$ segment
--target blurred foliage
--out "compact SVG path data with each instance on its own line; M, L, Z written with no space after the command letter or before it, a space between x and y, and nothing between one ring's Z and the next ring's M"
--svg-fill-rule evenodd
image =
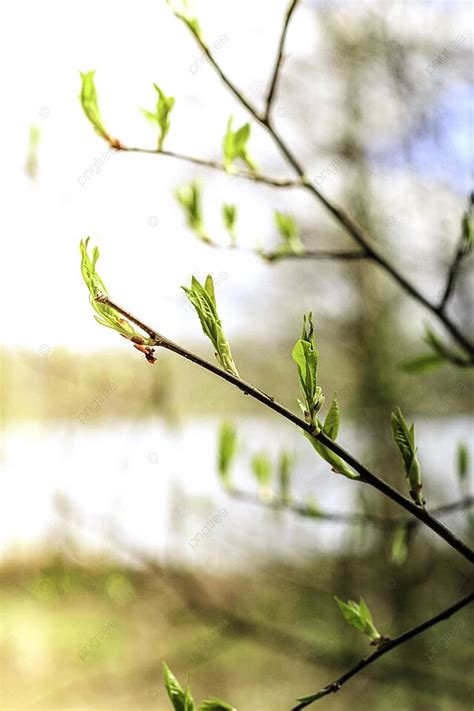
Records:
M15 348L3 350L0 373L3 401L3 416L6 421L33 420L74 419L99 396L104 387L113 383L117 387L88 423L95 424L103 418L133 417L137 413L174 419L181 416L239 413L262 413L262 407L248 398L244 398L234 388L173 355L157 349L158 360L153 369L144 362L140 353L128 353L125 341L123 349L112 346L108 353L74 354L62 348L41 347L44 353ZM441 382L437 373L427 373L413 381L411 377L399 371L393 371L393 389L401 393L406 412L437 418L471 412L474 375L463 373L462 380L455 368L446 368ZM236 340L232 349L242 376L293 409L297 384L294 365L291 359L291 341L270 345L267 350ZM358 393L363 373L354 369L352 359L341 349L334 349L330 339L323 343L320 336L320 361L324 390L337 392L347 418L358 417L362 424L361 412L366 413L370 403L371 390L360 399ZM183 345L206 356L206 344L189 342ZM385 407L385 426L390 428L390 404ZM269 350L273 348L273 357L267 358ZM180 403L186 403L185 410Z
M2 622L0 648L2 671L2 710L11 711L31 705L39 711L78 709L96 711L111 709L170 711L163 684L161 666L165 658L180 680L189 673L194 696L205 699L210 691L231 702L240 710L273 711L290 707L296 689L309 690L323 684L370 650L369 643L346 624L333 600L334 591L345 600L350 595L366 594L375 619L383 621L384 632L393 636L465 593L465 569L455 556L419 554L403 568L394 567L376 555L317 556L303 564L283 564L253 568L250 572L222 577L199 571L199 581L192 572L168 568L157 571L127 568L112 562L92 567L78 567L56 554L42 554L30 559L17 556L0 568ZM468 609L410 643L410 650L396 650L358 683L350 684L331 700L331 709L363 711L368 707L383 711L417 708L469 711L473 690L468 651L474 640L473 611ZM258 626L258 621L294 636L296 643L277 644ZM257 622L256 628L246 626L245 621ZM449 596L444 585L449 576Z
M41 131L39 127L35 125L30 126L28 148L25 168L27 175L33 180L37 179L38 169L38 152L41 136Z

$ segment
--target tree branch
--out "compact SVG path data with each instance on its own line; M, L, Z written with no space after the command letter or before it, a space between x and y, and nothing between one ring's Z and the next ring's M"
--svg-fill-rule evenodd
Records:
M226 491L230 497L276 511L289 511L299 516L317 521L321 521L351 525L365 525L387 531L392 531L398 527L404 525L417 526L422 522L418 519L413 519L405 516L389 517L382 515L366 513L350 513L322 510L307 504L290 501L284 501L278 498L268 501L262 500L258 495L238 489L232 488ZM453 512L468 509L474 504L474 497L470 496L457 501L438 506L430 511L432 515L446 516Z
M282 29L279 42L276 59L273 70L269 88L266 100L266 106L263 120L268 121L272 106L272 102L276 91L283 57L283 53L287 34L292 15L296 8L298 0L292 0L287 10Z
M244 106L254 119L264 127L301 180L302 186L314 196L376 264L390 276L408 294L416 301L433 314L449 333L453 339L469 356L469 364L474 365L474 345L452 320L448 315L440 310L437 304L430 302L408 279L371 244L371 239L362 226L340 206L323 195L318 188L306 175L302 166L283 139L275 130L268 116L259 112L228 77L217 62L207 46L192 26L187 24L189 30L224 84L240 103Z
M360 250L354 251L306 250L300 254L294 253L287 253L281 254L276 251L272 252L262 253L262 257L268 261L280 261L289 259L304 260L324 260L347 261L357 261L367 259L369 259L369 255Z
M426 525L468 560L474 563L474 551L456 536L425 509L416 505L369 470L348 452L321 431L317 434L314 433L314 428L268 395L239 377L204 359L170 340L144 323L109 299L106 295L101 294L96 297L99 302L105 304L114 309L124 317L142 329L153 341L151 345L169 350L203 368L232 384L244 393L271 409L320 441L323 445L343 459L359 476L358 480L375 488L414 516Z
M370 655L361 660L353 667L315 694L303 699L297 706L293 707L292 711L300 711L316 701L326 696L331 693L337 693L346 682L365 668L393 649L410 640L442 621L448 618L474 601L474 592L472 592L450 607L447 608L437 615L409 630L397 637L379 646L377 650Z

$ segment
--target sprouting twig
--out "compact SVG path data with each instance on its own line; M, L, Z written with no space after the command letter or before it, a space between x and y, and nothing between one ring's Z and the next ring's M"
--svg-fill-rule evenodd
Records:
M437 624L451 616L474 601L474 592L473 591L453 605L447 608L435 616L414 627L397 637L387 641L378 647L376 651L363 659L337 679L326 686L315 694L308 696L292 709L292 711L300 711L316 701L332 693L336 693L350 679L362 670L393 649L410 640Z
M138 147L131 147L121 144L120 148L121 152L139 153L163 156L172 158L184 161L207 168L217 170L228 173L223 163L218 161L191 156L173 151L162 149L150 149ZM279 188L287 188L302 187L302 182L298 179L280 179L249 171L243 170L239 170L232 173L232 177L236 177Z
M315 435L314 428L278 402L273 398L239 377L229 372L191 352L162 335L119 306L104 295L99 295L98 301L114 309L125 318L140 328L147 334L157 347L162 347L169 350L203 368L232 384L244 393L256 400L318 439L323 445L341 458L358 473L360 482L368 484L382 493L421 521L470 562L474 562L474 551L428 512L425 508L416 505L368 469L338 444L332 440L321 431Z
M303 167L279 133L275 130L269 117L264 113L260 113L227 75L218 63L198 32L191 25L186 24L197 43L224 84L239 102L261 126L265 128L274 142L300 179L302 186L316 198L363 250L369 258L388 274L409 295L437 318L454 340L469 356L469 362L474 365L474 343L465 335L445 312L440 310L437 304L432 302L428 299L372 244L369 236L361 225L347 212L335 202L326 197L315 184L307 177Z

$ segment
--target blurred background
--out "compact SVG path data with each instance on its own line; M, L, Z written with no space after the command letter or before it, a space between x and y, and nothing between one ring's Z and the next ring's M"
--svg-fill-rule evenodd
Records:
M411 528L407 550L403 531L318 519L317 511L401 515L380 497L331 472L296 429L219 380L168 352L160 353L153 368L114 333L95 323L79 268L79 240L88 235L101 251L99 270L113 298L170 338L210 359L213 354L180 286L213 273L221 318L242 376L295 410L298 385L291 353L305 311L314 310L320 357L320 382L328 398L337 390L342 414L341 443L404 492L401 462L391 440L390 413L398 404L415 423L427 502L432 507L468 497L471 482L458 479L457 446L472 439L472 375L453 367L415 375L404 373L399 363L425 350L420 337L431 318L371 263L290 260L269 264L246 249L278 245L272 211L281 209L295 216L308 249L352 249L351 241L312 198L301 191L271 188L157 155L114 153L100 164L107 146L93 131L79 106L80 72L93 69L104 124L126 145L155 148L155 133L138 109L155 105L154 82L176 98L166 148L218 161L228 115L240 126L248 118L204 62L192 38L163 1L58 3L20 1L2 8L0 41L4 70L2 205L2 409L0 526L1 708L49 710L170 709L160 678L164 658L183 682L189 671L194 697L221 696L243 711L288 710L295 698L325 685L369 651L365 639L345 624L332 598L365 597L383 634L394 636L454 602L469 590L467 564L427 532ZM459 235L460 218L472 186L474 94L472 70L472 2L399 2L302 0L292 20L274 112L276 126L326 195L344 204L366 228L382 251L431 299L439 298ZM473 688L469 665L473 613L467 610L390 655L319 705L329 709L472 709ZM223 68L255 103L262 107L287 3L203 0L195 4L204 35ZM226 494L217 479L217 433L223 419L234 423L240 444L233 475L236 488L254 498L257 488L249 461L264 450L275 464L283 450L294 457L291 492L294 502L310 503L316 515L304 518ZM228 243L220 215L224 201L238 205L237 239L243 250L212 249L188 232L173 190L195 178L201 179L207 228L215 242ZM294 177L266 134L253 124L250 147L263 173L282 178ZM467 332L472 328L472 261L466 260L449 311ZM473 540L472 513L460 509L442 520L466 540ZM208 521L221 516L209 534Z

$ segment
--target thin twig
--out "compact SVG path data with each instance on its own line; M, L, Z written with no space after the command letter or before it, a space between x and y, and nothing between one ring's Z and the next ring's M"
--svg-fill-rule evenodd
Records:
M448 271L445 289L439 304L438 308L440 312L444 312L449 301L454 292L456 282L460 273L460 269L463 259L470 253L470 245L466 243L466 238L464 232L464 226L463 224L461 231L456 250ZM469 201L468 212L469 218L472 218L472 214L474 199L474 194L472 194Z
M280 261L289 259L304 260L324 260L347 261L357 261L371 258L367 254L361 250L353 251L348 250L344 251L314 250L305 250L300 253L287 252L282 254L277 251L265 253L262 253L262 257L268 261Z
M276 59L273 70L266 102L266 106L264 115L264 119L268 120L272 106L272 102L276 91L281 67L283 58L283 54L287 33L292 15L296 8L298 0L291 0L290 4L287 10L282 29L279 42Z
M454 549L471 562L474 562L474 551L456 536L425 509L416 505L369 470L348 452L321 431L317 434L314 433L314 428L268 395L239 377L206 360L175 343L148 326L104 295L97 295L97 300L101 303L108 305L144 331L153 341L152 345L165 348L209 371L237 387L241 391L274 411L316 438L325 446L341 458L358 473L359 477L358 481L365 483L375 488L424 523Z
M224 244L216 242L212 240L206 240L205 244L211 248L243 252L257 256L268 262L275 262L284 261L289 259L302 260L357 261L369 258L362 250L342 250L338 251L324 250L305 250L299 253L291 252L280 252L277 250L269 251L265 251L259 248L246 247L238 244Z
M230 174L226 169L223 163L214 160L195 157L173 151L162 149L151 149L136 147L131 147L120 144L120 147L115 149L124 152L139 153L164 156L184 161L204 167L225 172L233 177L239 177L254 182L266 184L273 187L282 188L302 187L302 182L298 179L279 179L250 171L240 170Z
M260 113L228 77L217 62L209 49L200 36L191 25L187 24L189 30L226 87L247 110L254 119L264 127L301 180L304 188L310 192L326 209L376 264L388 274L416 301L433 314L450 334L457 343L469 356L469 364L474 364L474 344L469 339L458 327L447 314L440 310L437 304L431 302L405 277L399 272L397 268L374 247L369 236L361 225L339 205L323 195L317 186L307 177L304 169L282 137L275 130L268 116Z
M363 669L376 661L382 656L398 646L412 639L438 623L450 617L454 614L474 601L474 592L472 592L453 605L447 608L437 615L407 631L399 636L380 645L378 649L370 655L361 660L353 667L315 694L308 697L292 709L292 711L300 711L316 701L326 696L331 693L337 693L346 682Z
M367 525L381 530L392 531L400 526L406 525L415 526L421 523L419 519L413 519L405 516L389 517L380 514L360 513L350 513L322 510L317 507L307 504L279 499L264 500L256 494L230 487L227 491L230 497L249 503L262 506L275 511L288 511L304 518L310 518L316 521L321 521L351 525ZM431 510L432 515L446 516L454 512L468 509L474 505L474 497L469 496L460 500L439 506Z

